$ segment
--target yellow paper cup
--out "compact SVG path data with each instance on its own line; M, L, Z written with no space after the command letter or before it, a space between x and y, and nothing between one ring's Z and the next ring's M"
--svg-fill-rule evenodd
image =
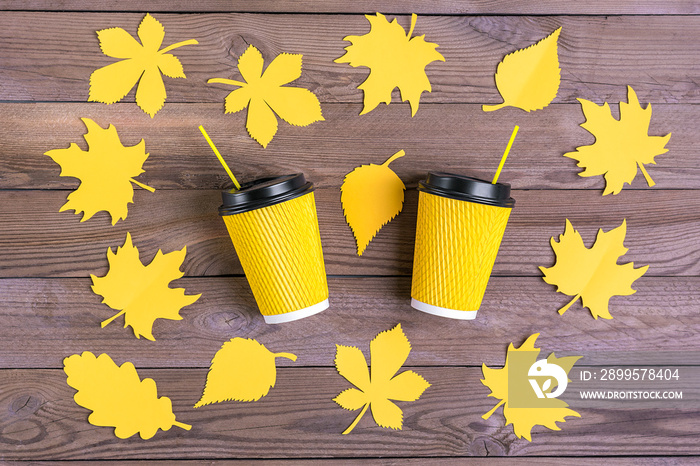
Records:
M219 209L257 303L266 323L273 324L294 321L320 312L328 308L328 289L312 183L306 181L303 173L285 176L259 179L241 186L241 190L222 191L223 204Z
M444 173L429 173L426 180L419 182L419 199L412 282L412 307L423 312L449 318L467 320L474 319L481 304L514 201L510 196L510 185L490 182L469 177Z

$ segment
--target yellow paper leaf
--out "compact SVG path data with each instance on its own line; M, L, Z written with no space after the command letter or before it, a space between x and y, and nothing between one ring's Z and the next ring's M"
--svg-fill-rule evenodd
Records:
M141 336L153 341L152 328L154 320L158 318L181 320L180 309L195 302L202 295L185 295L183 288L172 289L168 286L170 282L183 276L180 267L186 255L186 247L179 251L164 254L159 250L149 265L144 265L140 262L138 249L132 245L131 233L127 233L126 240L123 246L117 248L116 254L108 247L107 254L110 269L105 277L91 276L93 285L92 290L104 298L102 302L120 312L100 324L103 328L119 316L126 314L124 327L131 326L137 339Z
M480 381L491 390L489 396L502 400L481 418L488 419L501 405L505 405L503 410L507 425L513 424L514 432L518 438L525 438L531 442L531 430L536 425L541 425L553 430L561 430L556 422L566 422L565 418L569 416L581 417L579 413L569 409L567 403L554 397L553 389L561 385L562 391L570 381L568 373L580 356L557 358L553 353L545 360L537 360L540 349L534 347L538 334L532 334L518 349L509 343L505 364L503 368L494 369L482 364L482 371L484 378ZM541 398L534 391L534 385L537 385ZM539 372L542 368L543 377Z
M436 50L437 44L425 41L425 35L411 38L417 19L416 15L412 13L410 29L407 34L395 18L390 24L383 15L377 12L375 16L365 15L370 24L370 32L362 36L346 36L343 40L353 43L345 48L346 52L343 56L335 60L336 63L347 63L353 67L364 66L370 68L370 75L358 88L364 91L364 106L361 115L370 112L381 102L390 104L392 91L397 87L400 89L402 101L409 101L413 117L417 111L421 95L425 91L431 92L431 86L424 68L433 61L445 61L444 57Z
M561 26L550 35L530 47L516 51L508 55L499 63L495 77L497 87L504 101L503 103L495 105L483 105L482 109L487 112L497 110L506 106L512 106L523 109L528 112L541 109L549 105L556 96L560 85L560 73L557 42L561 31Z
M96 426L115 427L114 433L118 438L125 439L139 432L141 439L151 439L160 428L167 432L173 425L190 431L191 426L177 421L172 411L171 399L164 397L158 397L156 383L150 378L141 380L132 363L128 361L118 367L106 353L96 358L91 352L83 352L82 355L75 354L64 359L64 370L68 377L67 384L79 391L74 396L75 403L92 411L88 419L89 423Z
M166 92L161 73L172 78L186 78L181 62L175 56L166 52L182 46L198 44L197 40L192 39L174 44L159 50L165 35L163 25L147 13L138 27L138 35L141 45L123 28L113 28L97 31L101 49L105 55L122 60L95 70L90 77L90 92L88 100L110 104L121 100L138 83L135 99L138 106L152 118L164 105L166 98Z
M375 422L382 427L398 430L402 429L403 414L400 408L390 400L416 401L430 385L423 377L412 371L406 371L394 376L404 363L409 355L411 347L399 323L396 327L381 333L370 343L371 367L371 377L364 356L358 348L336 345L337 349L335 361L336 368L340 375L358 388L350 388L342 392L333 400L346 410L363 409L350 426L342 434L349 434L370 407Z
M383 226L400 213L403 207L405 186L401 180L388 166L392 161L405 155L404 151L400 150L381 165L372 164L359 166L346 176L341 187L341 201L346 219L354 234L357 243L358 255L361 256L369 243Z
M208 79L207 83L218 83L241 87L229 93L225 100L225 113L235 113L248 107L246 127L250 136L265 148L277 132L277 115L291 125L306 126L314 122L324 120L318 98L308 89L282 86L300 78L302 69L302 55L283 53L277 56L263 73L264 60L259 50L251 44L238 59L238 69L245 82L219 78Z
M232 400L249 402L258 400L269 392L270 388L274 387L276 380L276 371L275 358L283 357L296 362L296 355L289 353L272 353L263 345L252 339L234 338L224 343L212 360L205 387L202 397L193 407L196 408L213 403Z
M578 166L585 169L578 175L585 177L605 175L606 185L603 195L618 194L626 183L631 184L637 173L638 166L650 187L656 185L645 169L644 164L655 164L655 156L663 154L669 150L664 147L670 139L671 133L664 136L648 136L648 132L652 113L651 103L644 110L641 106L634 90L628 85L628 103L620 102L620 119L616 120L612 115L608 102L601 106L584 99L579 99L586 120L581 126L596 137L596 142L591 145L579 147L575 151L564 154L563 156L578 160Z
M586 248L580 235L567 219L564 233L559 236L559 243L552 236L550 243L556 255L556 263L550 268L538 267L544 274L544 281L557 287L557 291L574 297L569 303L558 311L561 315L575 302L580 298L584 307L588 307L594 318L612 319L608 307L610 298L615 295L629 296L637 291L631 288L633 282L644 274L649 266L634 269L634 263L617 264L617 260L628 251L623 244L626 233L626 220L620 226L608 232L599 229L595 243L590 249Z
M119 220L127 217L129 203L133 203L133 183L152 192L156 190L132 179L145 171L141 167L149 155L145 150L145 143L143 139L135 146L125 147L121 143L115 127L111 124L105 130L89 118L81 118L88 130L84 137L88 145L88 151L84 151L73 142L67 149L54 149L44 153L61 166L60 176L80 178L81 185L67 197L67 201L58 211L75 210L76 215L84 212L81 222L89 219L100 210L110 212L113 226Z

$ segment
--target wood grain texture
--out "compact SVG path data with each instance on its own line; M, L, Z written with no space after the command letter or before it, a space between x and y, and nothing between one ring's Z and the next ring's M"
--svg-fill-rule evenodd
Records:
M410 307L410 278L333 277L329 281L331 308L318 315L283 325L266 325L259 313L245 279L241 277L184 278L174 282L171 287L184 287L188 293L203 293L199 301L181 310L182 321L157 319L153 327L156 342L134 338L132 328L124 328L121 318L103 329L98 324L116 312L101 303L101 297L92 293L90 279L0 279L0 328L4 329L0 355L3 368L60 368L64 357L87 350L96 354L105 352L118 359L132 361L138 367L207 368L214 354L226 340L236 337L254 338L276 352L290 352L299 356L296 363L281 359L277 363L284 366L333 366L335 344L358 346L369 358L368 341L376 335L400 323L412 343L411 364L419 366L458 366L503 365L507 343L519 344L529 335L539 332L538 346L564 354L581 355L586 365L639 364L700 364L700 316L696 311L700 296L700 278L640 278L633 287L639 291L631 296L612 298L610 304L613 320L595 320L577 303L561 318L555 311L569 300L539 278L492 278L476 320L461 322L420 313Z
M431 171L447 171L491 179L515 124L522 126L502 178L518 189L604 189L605 183L603 176L581 177L575 160L561 156L577 147L594 143L594 137L579 126L585 120L579 104L553 104L543 112L485 113L476 104L423 104L415 117L410 118L403 105L393 105L360 117L360 104L323 104L325 121L301 129L282 122L272 143L265 149L247 135L244 112L232 115L223 115L223 104L168 104L153 121L134 104L6 104L0 106L0 189L75 189L78 179L59 176L61 168L43 153L49 150L67 148L72 141L87 151L83 136L87 130L80 118L90 118L103 127L114 124L124 145L131 146L144 139L149 157L138 179L158 189L220 189L231 184L197 127L201 124L205 127L240 179L252 179L273 174L301 171L319 187L339 188L345 175L361 164L380 164L399 149L406 149L407 156L390 166L408 186L413 187ZM700 169L695 148L700 145L696 122L700 120L700 105L654 104L650 135L672 134L667 153L656 158L657 164L646 167L659 188L700 189ZM640 172L634 182L624 189L649 189Z
M203 190L137 191L127 219L112 226L107 212L100 212L84 224L72 211L59 213L59 207L65 203L66 191L0 191L0 223L0 277L86 277L90 274L101 276L107 272L106 250L123 244L127 231L131 234L144 262L149 262L160 247L165 253L187 246L187 254L182 270L189 276L225 275L242 273L223 222L216 213L221 201L220 192ZM563 234L566 217L580 231L587 246L591 245L599 228L608 230L619 226L626 217L628 229L624 245L630 249L621 262L635 262L637 266L650 265L647 276L700 276L700 251L696 246L700 240L700 200L681 190L652 190L624 192L614 197L603 197L596 191L513 191L516 202L494 268L494 275L541 276L537 266L550 266L555 262L549 238ZM327 272L332 275L411 275L418 194L416 190L407 190L403 212L381 230L361 257L357 256L354 238L344 218L337 189L318 189L315 193Z
M149 466L159 466L164 464L176 466L221 466L233 464L261 464L267 466L287 465L295 460L245 459L241 460L229 459L205 460L169 460L140 460L138 465ZM650 456L644 457L632 455L622 456L616 457L605 457L605 465L627 465L631 463L641 466L655 466L696 465L700 460L699 456L682 456L668 457ZM474 464L494 466L514 465L514 458L486 456L482 457L474 456L452 457L433 457L429 458L430 465L440 466L449 465L469 465ZM426 458L385 458L335 459L332 463L342 465L365 465L370 459L373 464L385 466L396 466L420 464L426 464ZM600 466L601 458L583 457L544 457L540 456L535 459L538 465L549 466L567 466L571 465ZM68 460L56 461L33 461L32 465L43 466L54 466L59 464L69 466L91 466L105 463L87 460L73 461ZM328 465L329 459L303 459L304 465ZM133 461L110 460L109 466L123 466L132 465ZM8 465L15 466L23 462L7 462Z
M331 0L320 2L309 0L257 0L253 2L242 0L206 0L198 2L196 6L185 0L150 0L147 5L150 12L228 12L288 12L311 13L373 13L377 11L385 13L415 13L451 15L460 14L548 14L614 15L618 14L648 15L677 14L700 14L700 8L697 3L691 0L666 0L662 2L651 0L622 0L611 2L604 0L592 0L584 2L569 0L562 0L555 2L543 2L535 0L524 0L517 2L505 0L436 0L428 3L418 0L383 0L379 1L361 0L350 2ZM89 2L76 2L61 0L3 0L0 4L0 10L75 11L125 11L144 12L144 3L132 0L116 3L106 0L97 0Z
M422 102L496 103L501 101L494 84L494 72L499 61L507 54L536 42L557 28L564 26L559 41L562 84L555 102L574 103L576 98L618 101L625 96L627 84L632 85L643 101L674 103L700 103L700 89L696 78L700 72L700 23L693 16L555 16L549 17L453 16L426 16L419 18L414 33L438 44L447 61L432 63L426 68L434 92L423 94ZM357 86L367 78L368 69L333 63L350 43L341 40L348 34L364 34L370 29L364 16L316 15L210 14L206 15L158 14L166 30L165 45L196 37L200 45L180 48L176 53L184 65L188 79L165 79L169 102L221 102L231 88L220 85L207 85L206 80L213 77L231 77L234 73L237 57L252 43L269 59L282 52L303 53L305 70L295 85L310 89L324 102L361 102L363 96ZM0 19L0 42L7 45L0 49L0 101L87 101L90 73L115 61L99 51L95 30L118 26L134 34L143 14L5 12ZM398 21L407 28L410 19L403 15ZM521 113L516 109L507 109L498 113ZM41 24L42 28L26 27L27 24ZM134 101L132 90L125 101ZM403 106L408 117L409 106Z
M501 411L484 421L480 416L496 404L480 381L481 368L413 368L432 383L417 402L399 403L404 413L404 427L401 433L377 427L367 414L349 436L340 435L358 414L341 409L331 399L350 385L331 368L279 369L276 386L269 395L254 403L222 403L194 410L190 408L199 398L207 370L179 369L139 369L139 376L156 379L159 394L170 397L178 420L194 425L190 432L175 428L162 432L145 442L136 436L126 440L117 440L109 428L91 426L86 421L88 411L72 402L74 390L65 383L65 374L60 370L4 370L0 385L1 426L0 457L8 460L73 459L146 459L170 458L175 450L181 458L280 458L378 457L545 455L659 455L664 454L685 455L698 453L697 436L700 430L696 421L700 411L697 404L669 401L664 408L648 410L618 404L604 408L579 408L582 418L570 418L558 432L535 426L531 443L515 437L511 426L506 427ZM678 384L678 388L690 391L700 380L697 374Z

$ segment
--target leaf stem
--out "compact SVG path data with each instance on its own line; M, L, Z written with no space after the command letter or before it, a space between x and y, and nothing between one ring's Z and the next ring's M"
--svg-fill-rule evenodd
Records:
M342 434L345 435L350 433L358 423L359 421L363 416L367 410L369 406L369 403L366 403L362 410L352 423Z
M132 178L131 178L128 180L134 183L143 189L147 190L151 192L155 192L155 188L153 188L138 181Z
M646 182L647 182L649 187L653 187L656 184L650 176L642 163L638 162L638 166L640 167L641 171L645 178Z
M382 164L382 166L387 166L393 161L405 155L405 151L404 150L400 150L393 155Z
M103 328L117 318L126 312L127 311L123 310L122 311L118 313L106 320L101 322L101 328Z
M558 310L559 315L563 315L570 306L574 303L580 298L580 294L577 294L570 302L563 307Z
M192 427L191 425L179 422L180 421L174 421L172 425L189 431Z
M417 21L417 15L414 13L413 13L411 18L411 22L409 31L407 37L410 40L412 34L416 23Z
M482 110L485 112L489 112L497 110L502 108L506 106L505 102L502 103L494 105L482 105Z
M277 358L278 357L283 357L288 359L294 362L297 360L297 356L293 354L289 353L274 353L273 356Z
M198 41L194 39L184 41L173 44L164 48L157 53L162 54L163 54L168 52L176 48L177 48L188 45L199 45Z
M487 420L499 407L505 403L505 400L502 400L488 412L483 415L482 414L482 419Z
M212 78L207 81L207 83L215 83L224 84L242 87L247 85L247 83L242 82L234 80L222 78Z

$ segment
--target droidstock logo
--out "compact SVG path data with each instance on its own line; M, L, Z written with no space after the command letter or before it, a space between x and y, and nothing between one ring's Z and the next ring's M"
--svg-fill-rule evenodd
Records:
M575 356L556 357L553 352L546 358L541 357L539 349L522 348L514 351L509 351L508 358L508 386L509 406L513 408L563 408L569 405L558 397L564 394L570 381L569 374L574 364L581 357Z
M528 380L537 398L556 398L565 391L568 383L568 377L566 371L560 366L554 363L550 363L545 359L541 359L532 364L528 371ZM552 383L554 380L556 384L556 389L552 392L546 392L553 387ZM544 377L546 377L541 386L538 380Z

